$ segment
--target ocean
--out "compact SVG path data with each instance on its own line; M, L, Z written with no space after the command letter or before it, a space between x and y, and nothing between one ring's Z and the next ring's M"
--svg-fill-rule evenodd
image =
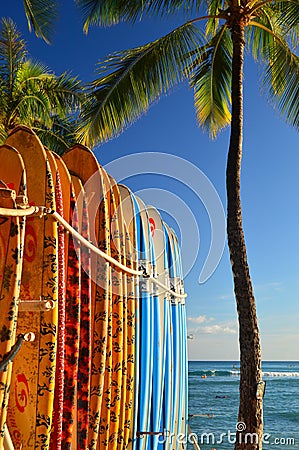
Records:
M239 393L239 373L238 368L239 362L189 362L189 423L192 432L196 438L201 450L232 450L235 438L236 426L244 428L244 424L237 424ZM288 450L299 449L299 362L263 362L263 377L266 382L266 387L264 399L264 449L270 448L279 450L283 449ZM194 450L194 446L188 442L187 450Z

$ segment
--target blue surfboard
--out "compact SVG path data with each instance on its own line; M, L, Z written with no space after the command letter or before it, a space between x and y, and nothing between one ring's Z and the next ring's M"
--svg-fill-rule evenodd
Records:
M150 424L151 410L152 382L153 364L153 350L152 346L153 340L153 294L151 284L146 278L142 278L140 285L140 359L139 398L138 402L139 408L137 421L136 450L150 450L150 435L144 433L151 433L151 422ZM139 209L140 231L140 265L144 268L146 272L152 274L152 264L153 254L152 243L147 212L144 204L141 199L134 197L136 204L136 210Z
M157 450L159 443L163 442L164 430L162 424L162 413L165 375L166 345L166 339L168 319L168 302L165 290L156 284L153 301L154 310L153 319L153 328L154 332L153 339L153 352L154 356L153 375L152 407L151 422L152 432L161 434L153 434L151 441L151 450ZM162 220L159 213L154 207L148 206L147 208L153 245L154 255L154 270L156 279L160 282L165 285L166 280L165 275L165 263L164 259L165 251L165 239Z
M181 382L180 387L180 392L178 412L178 437L176 445L176 449L182 449L187 437L187 432L186 425L187 427L186 417L188 406L187 402L188 400L188 379L187 356L187 339L185 299L178 299L179 330L180 338L180 378ZM175 266L176 278L175 289L178 294L184 294L183 283L183 275L181 254L177 237L173 229L171 229L175 255Z

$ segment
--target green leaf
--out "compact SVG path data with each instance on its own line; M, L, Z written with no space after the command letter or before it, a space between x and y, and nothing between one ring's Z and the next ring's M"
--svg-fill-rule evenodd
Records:
M220 130L230 124L231 118L230 108L231 102L231 75L232 53L232 43L229 31L225 24L210 41L204 46L198 50L197 66L193 70L194 72L191 79L191 85L194 90L194 96L196 112L198 121L203 130L208 131L211 137L214 138Z
M103 142L118 134L148 109L151 103L165 93L177 83L186 77L186 68L190 62L190 52L199 45L202 40L202 35L194 25L188 23L152 43L140 47L110 55L106 61L98 65L99 78L92 83L92 89L84 106L79 133L79 138L87 145L94 145L99 142Z
M53 26L57 16L57 0L23 0L24 7L29 29L30 31L33 29L37 37L40 37L45 40L45 42L49 43L52 30L53 30Z
M210 37L214 36L219 25L219 19L212 16L217 16L221 10L225 9L226 4L225 0L211 0L208 5L208 9L207 14L211 16L211 18L207 20L206 27L206 35Z
M61 155L69 148L73 146L76 143L75 136L77 124L71 117L62 118L56 115L55 114L52 118L52 125L51 129L43 127L43 124L38 122L38 120L34 123L32 127L43 143L46 147L57 153Z
M4 17L1 21L0 48L0 73L2 88L7 95L11 95L13 87L14 81L16 77L19 65L23 62L27 54L25 44L18 31L14 22L10 18L6 19Z
M268 100L286 119L291 125L298 129L299 127L299 59L297 55L292 52L288 46L287 42L280 39L276 39L273 45L264 49L263 55L263 59L265 67L264 74L262 81L263 91L266 92Z
M249 24L246 30L247 46L250 49L255 60L259 60L261 55L267 47L272 46L274 41L274 36L287 40L291 46L294 40L294 46L298 46L298 26L299 2L291 1L278 2L273 4L267 4L260 8L255 12L259 15L253 19L254 23L261 26L258 26Z
M82 12L84 20L84 29L87 33L90 25L113 25L122 22L135 22L140 20L144 17L153 16L163 17L168 15L177 14L188 16L192 13L198 13L200 6L207 0L192 0L186 2L185 0L156 0L152 1L124 0L75 0Z

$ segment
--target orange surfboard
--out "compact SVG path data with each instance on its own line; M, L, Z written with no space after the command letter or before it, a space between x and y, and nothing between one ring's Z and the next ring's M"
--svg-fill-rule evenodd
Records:
M108 266L104 260L92 253L91 258L91 278L93 279L91 297L92 301L91 307L92 349L92 363L90 387L90 396L87 401L87 405L89 413L88 419L89 423L88 434L88 446L89 450L93 450L97 448L103 392L107 344L108 320L109 286L109 271ZM107 201L105 197L105 190L101 168L92 152L84 146L76 145L64 154L63 158L71 174L78 176L83 184L88 206L88 213L90 222L91 230L90 238L93 244L97 246L102 250L109 253L110 245L110 240L108 222L108 208ZM78 438L80 439L80 423L78 420ZM77 444L77 449L86 447L81 447L80 441Z
M36 337L35 341L22 347L14 361L10 398L7 422L12 438L15 450L23 448L27 450L40 449L48 450L49 446L53 409L56 359L57 325L57 225L51 216L39 217L35 216L27 219L26 225L23 266L20 299L30 301L48 301L54 306L50 310L34 311L23 311L19 313L17 333L35 332ZM7 139L7 143L17 149L23 158L27 176L27 188L29 204L44 206L55 210L55 195L52 175L45 151L38 137L28 127L18 126L11 133Z

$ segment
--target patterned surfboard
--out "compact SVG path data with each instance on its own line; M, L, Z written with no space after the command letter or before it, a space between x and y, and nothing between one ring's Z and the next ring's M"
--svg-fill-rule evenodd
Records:
M92 324L92 363L90 387L90 396L88 400L89 421L88 436L88 446L89 450L96 449L98 439L103 392L106 354L108 322L109 284L109 275L108 266L102 258L92 254L91 259L92 296L91 312ZM63 158L70 172L76 175L81 179L84 189L86 195L90 225L90 238L92 242L105 252L109 252L110 240L108 222L108 210L101 168L92 152L84 146L76 145L64 154ZM78 421L78 437L80 437L80 429L81 425Z
M133 437L134 430L135 414L135 409L137 410L136 394L138 394L138 361L137 354L138 344L137 340L138 324L136 319L139 294L137 277L127 274L127 322L128 326L127 341L127 389L125 415L124 432L124 448L131 448ZM122 185L118 185L123 213L125 239L126 261L126 265L138 271L137 248L137 237L136 222L133 199L130 190L126 187Z
M107 443L111 449L121 448L124 444L124 422L127 381L126 377L127 367L127 362L126 358L127 354L126 340L127 336L127 324L124 322L127 314L126 306L127 296L126 274L111 265L112 291L112 353L110 399L110 420L107 438ZM125 251L125 247L122 209L118 187L114 179L111 177L105 176L105 183L110 185L111 201L111 220L110 224L111 240L111 256L118 261L125 265L126 264Z
M36 337L35 341L23 346L15 359L12 380L7 424L16 450L22 448L47 450L49 446L53 412L56 356L58 310L57 305L57 225L51 216L38 217L38 216L27 218L26 222L24 254L20 298L24 300L34 300L49 301L54 306L50 310L42 311L24 311L19 313L17 329L17 333L35 332ZM11 145L19 151L24 161L27 177L27 188L29 204L44 206L55 210L55 194L52 176L43 146L35 134L28 128L19 126L12 131L7 140L7 144Z
M18 303L20 288L25 226L25 218L11 217L0 217L0 307L1 311L0 330L1 337L0 342L0 363L6 354L10 351L13 344L15 343L16 325L18 313ZM16 208L16 203L10 194L18 195L18 202L26 202L26 176L23 161L19 153L14 149L7 145L0 146L0 181L0 206L4 208ZM0 449L3 446L4 428L6 421L12 369L12 362L4 370L0 372Z
M58 262L58 312L57 342L56 365L55 381L54 404L50 445L50 450L61 450L62 430L63 407L64 401L64 367L65 357L64 353L65 349L65 312L66 290L65 243L64 235L65 235L63 226L58 224L57 250ZM55 197L56 211L64 218L64 199L62 188L60 175L57 164L57 161L53 153L49 150L45 148L52 175L55 193Z
M76 422L74 436L77 437L73 444L75 448L84 448L87 446L88 430L88 411L91 373L91 355L92 351L91 344L91 307L92 306L90 269L91 259L90 250L83 245L81 245L78 250L80 250L80 259L81 263L80 276L81 280L80 287L80 314L79 323L80 327L79 334L79 352L78 375L76 414ZM89 240L89 222L88 211L84 189L81 180L73 174L72 179L76 195L76 207L78 215L78 229L82 236ZM77 421L80 425L77 431Z

